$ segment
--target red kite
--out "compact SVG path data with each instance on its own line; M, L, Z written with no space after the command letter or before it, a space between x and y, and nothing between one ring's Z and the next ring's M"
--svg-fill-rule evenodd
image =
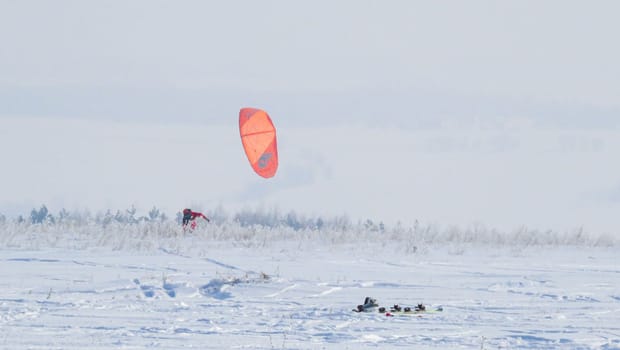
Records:
M240 134L243 146L248 159L255 172L259 175L265 178L269 178L275 175L278 165L278 158L276 136L276 130L268 114L263 110L252 108L242 108L239 114L239 126Z

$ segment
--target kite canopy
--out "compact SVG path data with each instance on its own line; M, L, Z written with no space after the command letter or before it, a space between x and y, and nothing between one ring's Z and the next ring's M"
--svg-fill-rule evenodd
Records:
M242 108L239 114L239 126L240 134L243 146L248 159L252 167L257 174L265 178L269 178L275 175L278 165L278 160L276 136L276 130L268 114L263 110L252 108Z

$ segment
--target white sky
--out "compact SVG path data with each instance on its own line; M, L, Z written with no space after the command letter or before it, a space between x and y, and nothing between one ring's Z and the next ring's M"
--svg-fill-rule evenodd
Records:
M620 201L620 173L617 165L620 107L620 49L618 45L620 3L613 1L223 1L0 1L0 153L4 164L0 179L0 212L12 212L45 202L93 208L137 203L175 208L194 203L207 207L219 203L232 206L260 202L301 210L377 218L436 221L443 225L479 222L510 228L522 224L546 228L581 225L599 230L618 231L619 223L613 217ZM268 181L253 178L234 139L238 109L246 106L265 107L277 124L283 157L280 176ZM187 190L182 183L186 179L209 178L204 190ZM191 161L202 163L194 169L177 169L188 160L182 153L193 147ZM223 154L236 160L219 160Z

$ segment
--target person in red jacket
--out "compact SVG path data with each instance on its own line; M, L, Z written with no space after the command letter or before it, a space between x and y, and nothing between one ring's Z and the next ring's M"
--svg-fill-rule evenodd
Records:
M199 212L195 212L190 209L187 208L183 210L183 217L182 224L184 228L191 222L191 226L190 224L191 229L195 229L197 225L195 221L194 221L197 217L201 217L207 221L208 222L210 222L210 219L208 218L203 214Z

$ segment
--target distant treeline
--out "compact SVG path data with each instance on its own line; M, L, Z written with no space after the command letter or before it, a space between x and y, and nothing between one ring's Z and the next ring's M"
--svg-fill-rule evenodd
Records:
M232 215L228 214L221 206L210 212L205 210L205 214L216 223L222 224L232 222L236 223L242 227L260 226L268 228L281 228L286 227L295 230L319 230L326 229L347 230L359 227L372 231L385 231L385 226L383 222L376 222L370 219L353 223L347 215L327 217L308 216L291 211L283 213L276 209L265 210L261 209L244 209ZM51 212L45 204L40 207L31 209L29 217L19 216L14 220L18 223L43 224L52 225L58 223L65 223L69 222L79 224L94 223L98 225L106 226L112 223L125 224L137 224L143 222L168 222L173 220L180 224L182 220L182 213L178 211L172 219L154 205L145 215L138 215L136 207L132 207L122 210L109 210L93 213L88 210L76 211L69 211L63 208L55 214ZM8 218L0 213L0 222L6 222Z
M243 209L231 215L220 206L212 210L203 211L212 221L199 226L198 230L214 240L251 241L261 238L265 241L276 239L319 239L327 241L331 244L370 242L374 244L390 242L396 243L406 252L417 252L419 247L436 244L456 244L460 247L471 244L517 247L524 246L557 246L562 245L585 246L603 246L607 247L620 245L620 232L590 232L581 227L563 231L533 229L522 225L510 231L502 231L475 223L465 227L451 226L443 227L437 224L421 224L417 220L411 225L405 225L399 222L388 227L382 222L369 219L353 221L346 215L328 217L302 215L294 211L282 212L276 209ZM83 236L87 238L100 233L108 240L117 237L119 242L125 242L133 236L139 244L145 244L142 236L167 237L181 230L182 213L178 212L170 217L154 206L146 214L140 215L134 206L123 210L109 210L93 213L88 210L69 211L64 208L54 214L45 206L31 210L30 215L10 219L0 213L0 246L21 246L21 241L37 236L42 232L56 232L57 235L44 234L44 238Z

